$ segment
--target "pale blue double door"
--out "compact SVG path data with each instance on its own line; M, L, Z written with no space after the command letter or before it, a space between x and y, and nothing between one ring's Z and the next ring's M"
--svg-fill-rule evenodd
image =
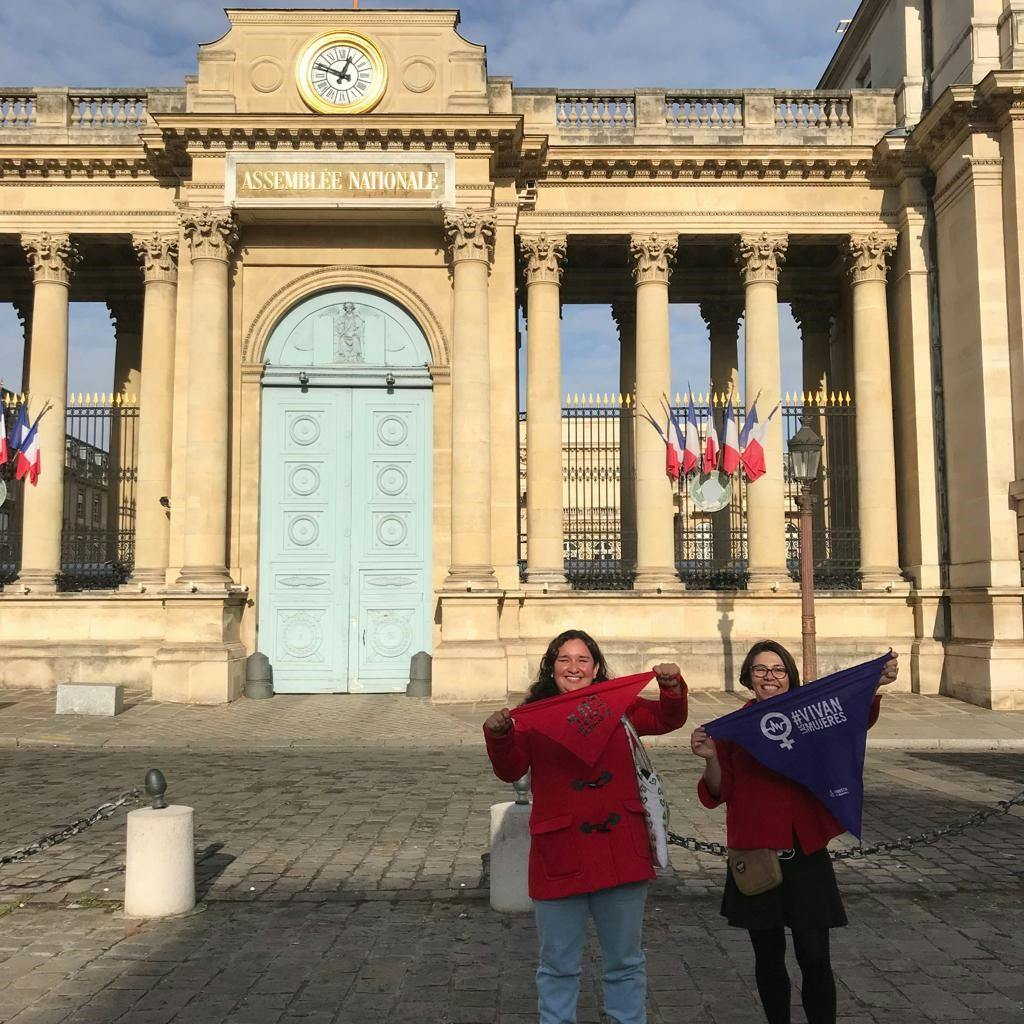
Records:
M266 386L263 391L258 648L270 657L276 692L401 692L408 683L411 655L430 648L432 391L424 388Z

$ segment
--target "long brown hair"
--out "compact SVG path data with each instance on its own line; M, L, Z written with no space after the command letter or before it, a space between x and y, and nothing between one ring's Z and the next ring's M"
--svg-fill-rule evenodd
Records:
M554 665L562 646L570 640L580 640L585 644L594 661L597 668L594 682L603 682L609 678L606 660L597 643L591 636L582 630L570 629L559 634L550 643L541 660L537 680L530 686L523 704L527 704L554 696L559 693L554 677Z
M775 653L781 659L789 677L789 689L795 689L801 686L800 673L794 658L786 648L776 641L767 639L756 642L749 650L740 668L739 682L745 687L752 690L751 668L756 657L760 654L766 652Z

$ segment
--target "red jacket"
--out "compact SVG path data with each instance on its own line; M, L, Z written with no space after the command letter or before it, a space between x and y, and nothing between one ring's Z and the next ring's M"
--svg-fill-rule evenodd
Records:
M712 809L726 802L727 845L737 849L792 848L794 831L804 852L812 853L825 847L832 838L844 832L844 828L810 791L798 783L766 768L742 747L730 741L714 740L722 773L721 791L717 799L712 796L702 776L698 784L698 796L703 805ZM868 721L869 729L877 721L881 696L875 695Z
M498 778L511 783L532 769L533 804L530 822L529 892L532 899L555 899L654 878L655 872L629 741L620 723L593 768L557 743L521 724L503 736L495 736L484 728L488 755ZM680 694L662 688L659 702L640 698L626 712L640 736L663 734L682 727L688 713L685 683Z

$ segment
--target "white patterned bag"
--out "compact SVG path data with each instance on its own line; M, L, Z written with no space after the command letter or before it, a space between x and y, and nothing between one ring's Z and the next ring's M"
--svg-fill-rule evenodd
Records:
M622 723L628 737L635 767L640 797L643 804L653 860L656 865L663 868L669 865L668 852L669 810L662 783L633 725L627 716L623 714Z

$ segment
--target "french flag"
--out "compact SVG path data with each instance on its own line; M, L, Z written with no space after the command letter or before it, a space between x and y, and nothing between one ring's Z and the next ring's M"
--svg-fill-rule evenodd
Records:
M693 402L692 390L689 394L685 428L685 442L683 446L683 452L682 471L684 475L688 475L696 469L700 460L700 445L699 434L695 410Z
M27 402L22 402L20 406L11 432L9 457L13 458L15 453L22 449L30 433L30 426L28 418Z
M18 451L15 473L15 480L20 480L27 475L30 484L36 487L41 467L41 459L38 435L38 421L31 427L25 441Z
M5 465L9 460L9 452L6 422L2 407L0 407L0 466Z
M765 474L766 470L766 464L764 454L764 439L770 422L778 408L778 404L763 422L759 422L757 415L756 404L752 407L744 426L743 435L740 440L742 450L741 461L748 481L752 482Z
M707 426L702 465L702 469L705 474L709 474L717 468L720 448L718 436L714 421L713 405L709 394Z
M673 481L678 480L680 468L678 454L673 443L647 409L643 406L641 415L648 421L658 434L665 446L666 462L666 475Z
M723 426L722 472L730 476L735 473L740 464L740 451L735 413L730 396L726 403Z

